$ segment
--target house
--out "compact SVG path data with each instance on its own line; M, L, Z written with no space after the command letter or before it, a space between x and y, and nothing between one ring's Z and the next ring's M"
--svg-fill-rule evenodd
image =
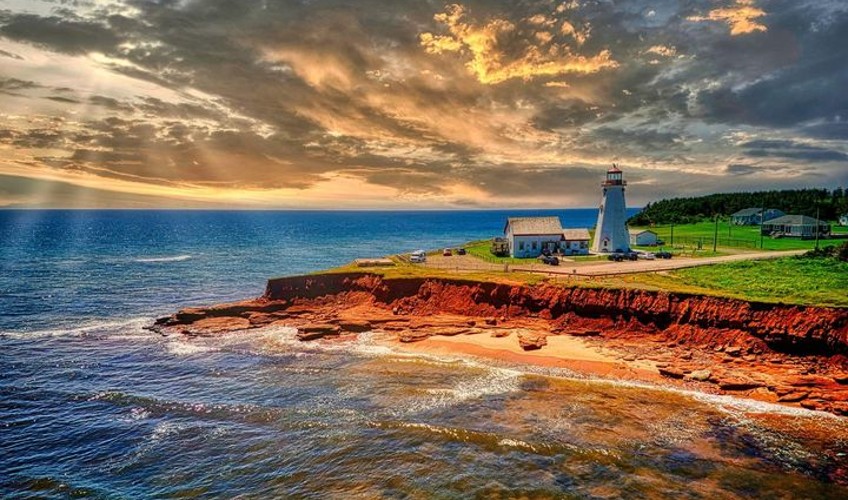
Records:
M848 226L848 214L847 214L840 216L838 221L841 226Z
M657 233L650 230L645 230L634 233L630 233L630 246L656 246L659 240Z
M557 253L564 255L588 255L590 237L588 229L563 229L559 217L508 217L504 232L506 244L510 256L518 258L536 258L545 251L552 254Z
M812 217L800 215L785 215L765 222L762 227L762 231L763 235L794 237L805 239L815 238L818 231L818 237L829 237L831 230L830 225L823 221L818 220Z
M539 256L545 250L554 253L558 251L563 235L563 231L559 217L554 216L548 217L508 217L504 230L504 234L509 244L510 256L516 258L531 258Z
M563 238L560 245L560 250L562 254L567 256L576 255L589 255L589 249L590 235L588 229L565 229L562 233Z
M785 213L777 209L766 209L764 212L762 208L748 208L738 211L731 215L731 222L735 225L759 225L761 222L761 214L764 214L763 220L767 222L771 220L785 215Z

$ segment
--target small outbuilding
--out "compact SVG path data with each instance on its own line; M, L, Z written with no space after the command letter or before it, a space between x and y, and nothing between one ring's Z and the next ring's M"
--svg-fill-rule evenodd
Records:
M780 210L776 209L748 208L738 211L731 215L731 223L735 225L760 225L761 220L766 222L785 215L785 213Z
M763 234L775 237L794 237L804 239L810 239L815 238L817 233L819 237L829 237L831 232L831 226L827 223L808 216L800 215L786 215L768 221L763 224L762 229Z
M848 226L848 214L845 214L840 217L839 217L838 221L841 226Z
M630 246L657 246L659 239L657 233L650 230L644 230L634 233L630 233Z
M588 255L589 251L590 235L588 229L564 229L562 233L563 238L561 242L560 249L562 254L567 256L578 255Z

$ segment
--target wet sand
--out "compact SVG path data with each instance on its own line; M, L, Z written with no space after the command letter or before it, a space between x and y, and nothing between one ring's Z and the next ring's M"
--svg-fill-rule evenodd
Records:
M518 344L514 334L504 337L495 337L485 334L476 335L446 336L433 336L414 343L403 343L393 340L384 341L394 349L443 355L462 355L480 357L514 363L520 363L553 368L564 368L580 374L627 380L634 380L654 382L667 382L667 379L658 374L655 362L647 360L623 361L620 353L611 349L592 346L585 339L571 336L547 336L548 344L541 349L525 351Z

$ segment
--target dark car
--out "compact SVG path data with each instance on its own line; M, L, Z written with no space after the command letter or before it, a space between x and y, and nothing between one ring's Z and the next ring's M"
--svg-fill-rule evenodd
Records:
M622 252L615 252L608 255L608 260L617 262L621 262L625 260L625 254Z
M661 259L670 259L672 258L672 254L670 252L666 251L659 251L654 253L655 257Z
M634 261L638 260L638 252L633 251L629 251L625 253L625 257L629 260Z
M457 255L466 255L467 252L465 248L461 248L457 249Z
M559 260L556 256L546 255L541 255L539 258L540 261L545 264L554 266L558 266L559 264Z

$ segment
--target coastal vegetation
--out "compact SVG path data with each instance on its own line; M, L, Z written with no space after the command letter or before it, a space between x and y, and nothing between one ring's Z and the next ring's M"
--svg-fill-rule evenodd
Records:
M735 262L682 269L669 272L626 276L619 279L622 286L652 288L675 292L715 295L754 301L806 305L848 307L848 263L831 257L820 258L800 256L777 259Z
M629 219L628 223L634 226L647 226L653 224L668 224L695 223L717 216L728 216L742 209L763 207L781 210L786 213L804 215L815 217L818 213L821 220L834 220L848 212L848 190L841 188L831 189L810 189L780 190L753 192L721 193L696 197L663 199L646 205L643 210Z

